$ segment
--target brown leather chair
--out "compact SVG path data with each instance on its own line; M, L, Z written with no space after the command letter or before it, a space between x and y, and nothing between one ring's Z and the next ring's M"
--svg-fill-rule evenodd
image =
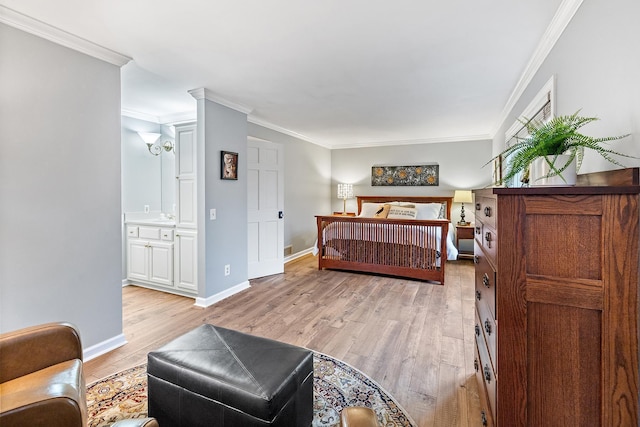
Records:
M65 323L51 323L22 329L0 335L0 426L5 427L20 426L41 427L86 427L87 421L86 387L83 374L82 349L79 333L72 325ZM112 427L158 427L157 422L151 418L116 422Z
M346 407L341 411L340 418L340 427L377 427L379 426L376 414L372 409L364 407Z

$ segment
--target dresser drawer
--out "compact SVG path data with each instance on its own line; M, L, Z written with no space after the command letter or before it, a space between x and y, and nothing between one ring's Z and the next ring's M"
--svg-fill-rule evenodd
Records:
M482 373L480 357L477 344L474 346L475 354L474 367L475 369L477 382L479 389L479 398L481 411L480 418L477 423L471 423L470 425L486 426L490 427L494 426L493 414L490 408L487 390L484 384L483 371Z
M475 266L475 292L476 302L483 302L489 310L493 318L495 318L496 312L496 273L494 269L487 259L483 251L479 248L476 242L474 258Z
M482 331L480 320L476 311L475 320L476 318L475 333L476 345L479 355L480 366L476 374L481 376L482 380L479 384L483 384L486 390L487 400L489 401L489 405L492 414L495 414L496 406L496 388L497 378L494 370L492 366Z
M476 308L478 319L478 324L483 333L491 364L494 371L498 373L497 358L497 325L486 305L484 302L476 302Z
M475 210L475 217L476 221L479 220L483 223L495 229L497 224L496 220L497 212L496 206L497 206L495 197L487 197L483 195L476 194L475 201L476 201Z

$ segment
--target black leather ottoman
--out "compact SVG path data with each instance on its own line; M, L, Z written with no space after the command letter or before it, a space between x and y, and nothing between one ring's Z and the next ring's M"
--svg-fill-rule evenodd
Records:
M313 418L313 354L309 350L272 340L258 337L211 325L203 325L178 338L159 349L148 354L148 408L149 416L155 417L161 427L190 427L205 426L228 427L251 426L310 426Z

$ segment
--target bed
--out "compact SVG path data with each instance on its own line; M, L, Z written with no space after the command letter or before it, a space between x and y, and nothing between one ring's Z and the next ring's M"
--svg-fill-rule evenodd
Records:
M453 228L450 221L452 197L357 196L358 216L333 215L329 216L316 216L318 236L317 243L318 269L336 269L374 273L435 282L444 284L446 259L457 259L457 252L452 239Z

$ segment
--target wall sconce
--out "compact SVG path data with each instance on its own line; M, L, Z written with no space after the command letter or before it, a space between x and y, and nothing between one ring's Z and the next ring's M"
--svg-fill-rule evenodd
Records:
M147 146L150 153L157 156L161 153L163 148L166 152L170 152L174 148L174 144L169 140L165 141L162 145L156 144L157 140L160 138L161 134L157 133L138 132L139 136L143 139Z
M453 202L462 204L461 211L461 215L460 213L461 218L457 225L466 226L471 223L466 222L465 219L464 207L464 203L472 203L472 192L469 190L455 190Z
M146 144L150 153L156 156L160 154L162 149L160 146L155 144L161 135L158 133L154 133L138 132L138 134L143 140Z
M174 144L170 141L168 140L164 142L162 146L166 152L170 152L174 148Z
M347 215L346 210L346 201L347 199L351 199L354 197L353 190L353 185L351 184L338 184L337 196L338 198L343 200L343 211L342 215Z

